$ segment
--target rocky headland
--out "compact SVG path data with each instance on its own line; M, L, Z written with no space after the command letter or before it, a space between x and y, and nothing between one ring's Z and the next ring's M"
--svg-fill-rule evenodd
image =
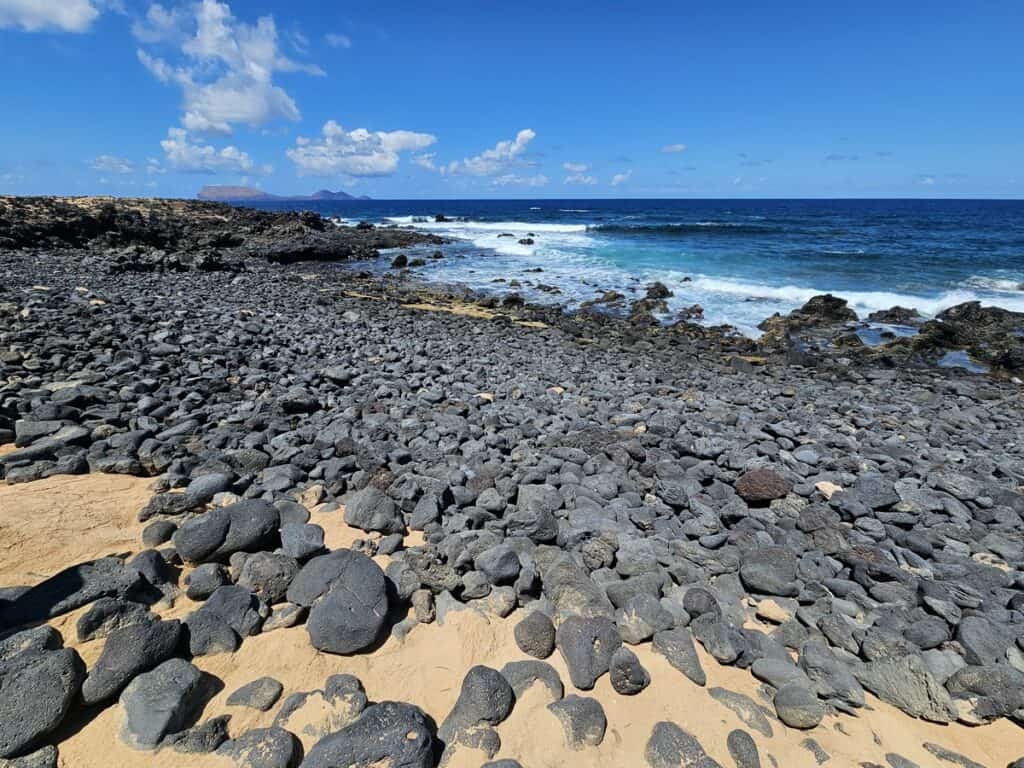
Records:
M920 326L917 335L866 345L845 302L820 296L790 316L767 319L759 341L685 322L667 326L655 319L665 295L657 286L620 317L594 308L576 313L419 285L412 267L382 278L337 265L397 248L444 249L444 242L407 229L334 226L313 215L264 213L199 202L0 198L0 537L0 765L402 766L803 766L1024 766L1024 421L1021 417L1021 315L964 304L927 321L899 308L876 322ZM989 376L937 365L953 350L985 365Z

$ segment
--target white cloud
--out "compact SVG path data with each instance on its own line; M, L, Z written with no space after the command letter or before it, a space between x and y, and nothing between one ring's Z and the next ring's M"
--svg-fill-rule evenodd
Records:
M135 36L146 43L169 43L179 49L183 63L174 65L143 50L138 51L139 60L161 82L176 84L183 90L184 100L183 126L190 132L231 134L235 125L259 126L276 119L296 121L302 117L295 102L285 90L273 83L275 72L302 72L315 75L324 74L318 66L296 63L280 52L277 29L272 16L260 17L254 25L235 20L228 4L212 0L203 0L193 7L194 16L186 16L178 11L168 11L159 5L151 6L144 21L133 26Z
M27 31L54 30L79 33L86 31L101 13L91 0L0 0L0 28L9 27L20 27Z
M413 157L412 162L416 165L427 170L434 171L438 170L438 168L434 161L435 153L430 153L418 155Z
M489 149L474 157L449 163L446 169L448 173L476 176L493 176L503 172L520 156L525 152L530 142L536 137L536 133L530 129L520 130L514 140L507 140L498 142L493 149Z
M589 170L590 166L582 163L577 163L565 162L562 166L564 170L574 174L581 174L585 173Z
M286 154L295 164L301 175L320 176L331 176L344 175L361 177L384 176L392 174L398 169L401 152L424 150L436 143L436 136L408 131L372 132L362 128L348 131L331 119L323 126L321 139L299 138L295 147L288 150Z
M672 144L662 147L661 152L670 154L686 152L688 148L686 144L680 143L675 143L677 144Z
M123 175L127 175L133 173L135 169L134 164L129 160L109 155L99 155L91 164L92 169L102 172Z
M167 139L160 141L169 166L177 171L191 173L227 173L268 174L272 172L272 168L268 166L257 167L248 154L231 145L218 150L201 139L190 137L187 131L181 128L170 128Z
M592 185L598 184L598 180L594 176L583 173L570 174L565 178L564 183L567 184Z
M491 182L492 186L520 186L536 188L544 186L548 184L548 178L542 174L526 177L514 174L506 174L496 178Z
M325 35L325 40L330 47L348 49L352 48L353 43L350 37L344 34L334 33L329 33Z
M936 183L936 178L932 175L922 174L917 176L917 183L927 186L934 186Z
M630 170L625 172L617 174L613 177L610 183L611 187L617 187L629 181L632 176L632 170Z

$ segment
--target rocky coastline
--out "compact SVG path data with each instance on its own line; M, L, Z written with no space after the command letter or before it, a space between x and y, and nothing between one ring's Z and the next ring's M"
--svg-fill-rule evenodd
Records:
M609 703L593 692L609 681L616 696L641 698L652 684L652 655L670 664L674 684L707 693L739 723L721 739L666 719L649 728L631 764L653 766L778 765L767 732L801 732L801 764L829 762L823 736L885 704L909 720L976 729L1024 726L1024 436L1019 375L1024 368L1024 316L967 304L927 321L900 307L872 321L917 327L917 334L868 346L843 300L819 296L789 316L766 319L758 340L688 322L659 323L659 286L619 316L596 307L576 312L419 284L409 263L383 277L337 263L394 256L393 249L445 249L441 239L402 228L335 227L315 215L267 213L202 202L1 198L0 203L0 480L27 489L57 477L97 474L146 478L151 492L137 511L142 533L130 556L71 562L31 583L0 583L0 765L57 765L67 731L116 710L119 743L144 754L173 754L190 765L353 766L521 765L502 749L501 728L529 689L544 686L564 746L585 766L616 730ZM273 725L241 731L229 717L206 712L218 682L202 662L241 653L266 633L298 633L313 651L328 658L365 656L464 610L513 621L517 659L463 670L457 700L438 718L405 701L371 700L357 676L338 673L284 697L273 668L255 669L232 703L273 713ZM882 743L861 745L891 767L996 764L935 741L921 741L912 757ZM708 685L710 664L744 672L752 681L749 693ZM989 370L985 376L938 364L957 351ZM332 524L360 533L348 546L330 547ZM997 766L1024 766L1020 739ZM313 699L331 714L306 722ZM53 622L74 615L74 639Z

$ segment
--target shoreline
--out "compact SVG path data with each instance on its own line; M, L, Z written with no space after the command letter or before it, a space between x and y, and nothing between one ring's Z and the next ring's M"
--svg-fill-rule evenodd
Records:
M685 765L698 750L719 766L802 766L920 765L951 758L999 768L1019 759L1024 685L1024 430L1014 369L985 377L928 366L928 344L968 342L995 360L991 342L1013 318L969 308L879 351L842 341L849 308L827 296L772 322L758 342L689 323L666 327L656 321L657 288L623 319L598 311L577 313L416 284L415 277L360 275L360 262L395 235L368 228L325 233L311 218L182 204L139 224L126 208L82 219L54 217L61 239L0 251L0 521L9 550L0 569L0 676L27 714L0 720L0 757L52 751L54 765L81 766L118 754L125 765L245 766L256 749L281 768L350 764L365 768L402 753L413 768L472 767L505 758L530 768L558 765ZM228 696L265 675L281 684L267 710L228 706ZM100 607L112 616L93 639L79 639L79 620ZM24 664L52 683L45 698L16 685ZM153 723L139 707L155 696L182 716ZM114 223L73 248L66 244L106 215ZM6 224L0 198L0 241L31 229Z

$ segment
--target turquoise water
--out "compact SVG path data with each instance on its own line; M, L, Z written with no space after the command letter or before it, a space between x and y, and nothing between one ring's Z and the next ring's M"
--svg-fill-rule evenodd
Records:
M501 294L515 290L533 300L574 306L611 289L635 299L654 279L665 283L675 294L669 302L672 313L699 303L709 324L729 323L753 335L759 322L774 312L788 312L816 294L828 292L844 297L861 316L896 305L915 307L928 316L969 299L1024 312L1024 201L688 201L536 201L370 201L274 204L275 208L310 208L347 222L366 221L410 226L457 240L448 257L416 270L423 279L459 283ZM436 222L437 213L449 220Z

